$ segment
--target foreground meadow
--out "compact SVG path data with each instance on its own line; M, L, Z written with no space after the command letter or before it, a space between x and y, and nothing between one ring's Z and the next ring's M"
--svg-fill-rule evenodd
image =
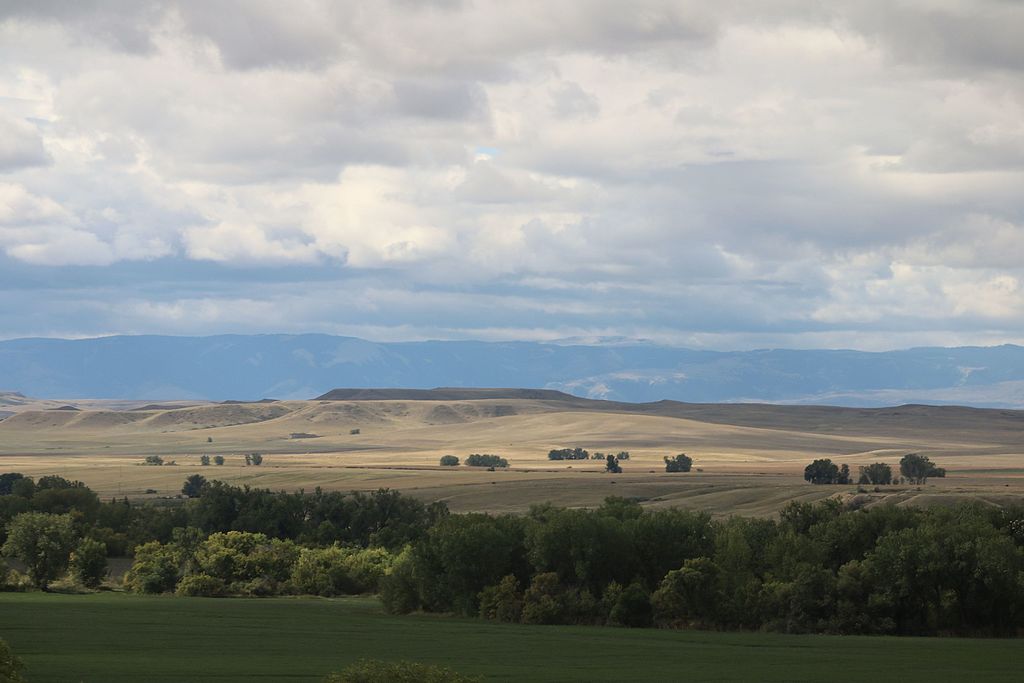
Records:
M84 595L26 593L0 595L0 634L26 662L26 676L32 683L130 681L314 681L363 657L438 663L490 680L573 681L862 681L868 675L877 680L928 681L970 680L975 683L1018 680L1024 647L1020 640L811 636L558 626L526 626L440 616L389 616L375 599L213 599L107 593Z

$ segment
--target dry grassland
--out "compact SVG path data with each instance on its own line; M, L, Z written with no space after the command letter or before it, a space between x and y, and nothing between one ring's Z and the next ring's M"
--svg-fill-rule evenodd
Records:
M455 510L517 511L545 500L568 506L595 505L608 495L636 496L648 504L707 509L717 514L771 515L790 500L814 500L836 494L855 495L855 487L812 487L801 480L802 468L814 457L829 457L852 468L875 461L895 463L905 452L921 452L949 470L949 476L920 489L902 486L863 495L874 501L886 498L904 504L943 503L969 496L999 504L1024 495L1024 412L912 406L880 410L744 405L620 404L572 399L560 400L501 398L476 400L406 400L306 401L230 404L163 405L96 401L52 402L25 401L2 408L12 414L0 422L0 471L20 471L30 475L56 474L84 481L104 496L155 497L177 494L186 475L199 471L209 478L275 489L370 489L389 486L429 500L445 500ZM631 451L622 476L605 475L600 461L550 462L547 450L566 446L608 452ZM497 453L511 462L508 472L436 467L441 454L464 456L472 452ZM662 456L686 451L702 471L670 475L663 472ZM146 455L158 455L178 465L157 467L139 465ZM242 455L253 451L266 456L262 467L245 467ZM201 454L225 456L225 466L200 467Z

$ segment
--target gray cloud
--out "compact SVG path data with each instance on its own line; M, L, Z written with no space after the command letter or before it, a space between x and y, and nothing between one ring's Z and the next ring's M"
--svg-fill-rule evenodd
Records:
M0 280L15 307L0 317L0 336L118 332L329 331L385 338L631 336L698 345L885 345L1024 340L1024 99L1019 4L995 0L803 3L668 1L356 3L190 2L94 2L0 2L0 266L19 276Z

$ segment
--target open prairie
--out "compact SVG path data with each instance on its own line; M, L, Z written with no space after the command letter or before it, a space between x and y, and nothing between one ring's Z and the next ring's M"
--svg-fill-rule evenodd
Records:
M434 392L342 391L338 400L272 401L253 403L158 403L86 401L39 401L4 395L6 418L0 421L0 471L20 471L30 475L58 474L82 480L104 496L154 497L176 495L186 475L199 471L209 478L278 489L368 489L389 486L429 500L444 500L455 510L520 510L535 502L551 501L564 505L593 505L609 495L636 496L651 505L676 505L706 509L719 514L772 514L791 499L813 500L836 494L855 495L855 487L812 487L802 481L802 468L813 458L828 457L853 469L876 460L894 464L906 452L921 452L949 471L946 480L932 479L926 487L891 487L861 495L912 503L942 502L968 495L997 503L1024 493L1024 411L915 406L880 409L860 409L749 404L618 403L580 399L556 392L451 390ZM602 461L548 461L549 449L576 446L603 452L630 451L621 476L604 475ZM495 453L510 460L509 470L437 467L440 455L477 453ZM687 474L665 474L661 457L681 452L693 456L695 471ZM225 456L224 466L200 466L200 455ZM158 455L176 466L142 466L146 455ZM263 466L244 466L244 453L263 453Z

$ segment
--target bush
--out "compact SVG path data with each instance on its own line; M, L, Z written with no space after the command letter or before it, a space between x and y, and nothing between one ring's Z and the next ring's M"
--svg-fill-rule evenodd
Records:
M523 597L519 589L519 581L512 575L507 575L497 584L485 588L480 594L480 616L489 619L514 623L519 622L522 617L523 603Z
M72 552L70 560L70 569L74 578L82 585L88 588L97 588L107 576L107 548L104 543L87 537L81 541L76 549Z
M302 549L291 575L291 582L296 591L307 594L325 596L364 594L376 592L379 588L381 579L388 573L395 557L382 548L358 549L333 546L325 549Z
M450 669L434 665L405 662L385 662L377 660L362 660L338 673L329 674L324 683L478 683L482 678L465 676Z
M179 560L173 549L169 546L154 541L138 546L135 550L135 556L132 566L126 573L123 581L125 588L133 592L151 594L168 592L174 590L180 578Z
M460 464L460 460L457 456L451 455L445 455L440 458L439 465L449 467L457 466Z
M531 624L581 624L596 623L602 621L598 616L600 605L588 591L563 585L559 581L557 573L553 572L535 574L532 583L523 595L522 623Z
M492 468L497 467L504 468L508 467L509 462L505 459L496 455L488 454L471 454L466 458L465 463L467 466L480 467L487 467Z
M4 683L24 683L25 679L19 674L23 668L23 664L19 658L15 656L5 641L0 638L0 680Z
M177 586L175 593L180 596L203 597L219 597L224 595L226 591L226 586L222 579L205 574L191 574L181 579Z
M653 611L650 597L647 592L639 583L633 583L624 589L619 595L610 612L609 619L612 624L630 627L647 627L653 624Z
M420 608L422 603L415 575L415 567L411 549L406 547L395 559L390 573L380 580L380 599L386 611L392 614L407 614Z

